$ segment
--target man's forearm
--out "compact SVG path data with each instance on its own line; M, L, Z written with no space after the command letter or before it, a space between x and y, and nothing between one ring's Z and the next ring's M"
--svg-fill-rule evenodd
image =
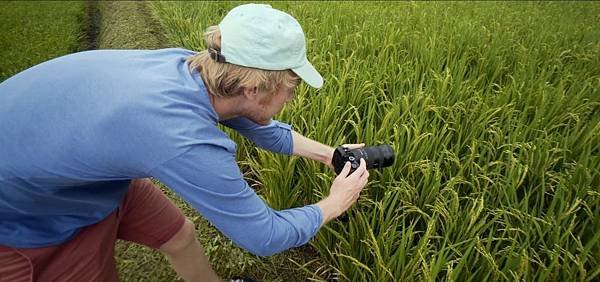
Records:
M330 146L323 144L308 138L292 130L293 146L293 154L297 156L303 157L318 161L327 165L327 166L331 166L331 160L333 155L334 149Z
M329 197L323 199L317 203L316 204L321 210L323 218L321 225L322 226L326 224L332 220L338 217L343 212L337 203L333 202Z

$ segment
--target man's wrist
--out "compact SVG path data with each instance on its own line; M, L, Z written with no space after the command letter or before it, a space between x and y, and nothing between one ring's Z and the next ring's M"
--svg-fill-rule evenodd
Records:
M334 148L330 146L323 144L309 138L305 137L298 133L292 130L293 148L293 154L299 156L311 159L323 163L328 166L331 166L331 161L333 156Z
M331 165L332 161L333 154L335 149L332 147L325 145L324 146L321 155L321 162L326 165Z
M340 208L330 197L327 197L315 204L322 210L323 220L321 226L325 225L325 224L341 215L343 211Z

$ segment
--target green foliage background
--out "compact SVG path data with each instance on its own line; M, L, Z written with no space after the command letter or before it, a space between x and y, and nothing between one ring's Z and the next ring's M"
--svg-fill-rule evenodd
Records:
M246 275L265 281L302 281L304 276L314 280L373 281L449 280L454 281L507 280L593 281L600 277L600 92L600 4L588 2L438 2L430 3L396 2L272 2L273 6L297 17L307 36L309 58L327 81L320 91L300 85L295 102L277 116L302 134L331 145L360 142L392 144L397 154L395 166L372 173L372 180L346 222L336 221L321 230L308 248L292 250L271 258L259 259L234 246L185 204L177 202L197 224L199 237L218 273L223 276ZM67 53L87 49L86 32L90 25L85 2L1 2L0 81L30 66ZM240 144L238 153L242 168L261 195L271 206L281 209L313 203L326 195L334 175L319 163L259 151L246 141L231 133ZM154 16L159 18L171 42L151 41L152 46L174 45L202 51L204 28L218 23L229 10L242 2L165 2L150 2ZM119 244L117 249L122 280L162 281L176 278L161 255L133 245ZM105 25L99 36L109 49L142 44L144 24L129 16L130 24ZM102 3L102 12L128 12L114 3ZM140 6L129 4L133 15Z
M299 20L307 36L308 57L325 78L325 86L317 92L304 86L297 90L297 100L277 117L305 135L331 145L360 142L392 144L397 154L395 166L372 174L372 181L356 206L349 213L349 222L334 222L322 229L311 243L328 267L306 274L316 280L380 281L447 280L469 281L494 280L593 280L599 276L600 150L600 58L600 7L599 3L563 2L540 3L526 2L431 3L395 2L272 2L273 6L289 13ZM241 157L252 173L265 200L278 209L314 203L326 194L333 177L322 164L275 155L244 146L240 150ZM178 45L195 50L203 50L202 32L207 26L215 24L237 3L158 2L153 5L171 40Z
M85 3L81 1L75 2L39 1L28 2L15 1L3 1L0 6L0 82L24 69L47 60L76 51L84 50L88 47L85 43L85 31L89 23L86 11Z

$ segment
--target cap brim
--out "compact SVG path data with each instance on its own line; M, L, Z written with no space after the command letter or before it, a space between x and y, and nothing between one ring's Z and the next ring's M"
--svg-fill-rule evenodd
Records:
M294 73L298 75L301 79L311 86L315 88L319 88L322 87L323 83L323 78L307 59L304 64L302 66L295 68L291 69Z

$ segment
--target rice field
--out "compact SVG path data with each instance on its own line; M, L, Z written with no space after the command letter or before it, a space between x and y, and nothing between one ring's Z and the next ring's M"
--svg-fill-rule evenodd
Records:
M277 118L291 124L296 131L332 146L345 143L391 144L396 152L396 161L393 167L372 173L371 180L356 206L348 212L348 221L335 221L324 227L310 243L319 255L313 260L298 264L312 280L371 281L593 281L600 277L600 22L600 4L588 2L474 2L416 2L272 2L273 6L289 13L299 20L307 36L308 58L326 79L325 86L318 91L301 84L294 100ZM239 157L261 196L273 207L283 209L316 202L326 194L334 175L327 168L316 162L276 155L255 149L238 136L233 136L240 142ZM195 50L204 50L202 35L205 28L218 22L237 2L165 2L150 3L170 38L175 45Z
M86 40L86 29L89 22L86 12L86 4L82 1L74 2L42 1L27 2L19 1L3 1L0 5L0 82L24 69L47 60L88 48Z
M391 144L396 153L395 166L371 173L371 180L357 204L348 213L348 221L336 220L323 227L307 248L298 248L270 258L258 258L234 246L184 203L178 203L198 226L201 241L216 271L223 277L246 275L262 281L414 281L597 281L600 277L600 6L597 2L272 2L272 6L297 17L307 36L308 58L327 80L319 91L302 84L297 90L295 100L277 117L308 137L333 146L345 143ZM90 21L86 2L14 2L0 2L0 81L25 68L55 57L87 48L85 36ZM238 157L250 183L273 208L283 209L314 203L327 195L334 174L320 163L261 151L233 132L229 132L238 143ZM148 2L154 17L159 18L169 42L151 42L197 50L204 49L202 33L207 26L217 24L228 11L242 2ZM117 245L120 278L124 281L170 281L178 278L161 255L138 246ZM99 34L109 48L145 46L133 27L123 24L117 28L104 28ZM117 9L116 3L106 3L102 11Z

